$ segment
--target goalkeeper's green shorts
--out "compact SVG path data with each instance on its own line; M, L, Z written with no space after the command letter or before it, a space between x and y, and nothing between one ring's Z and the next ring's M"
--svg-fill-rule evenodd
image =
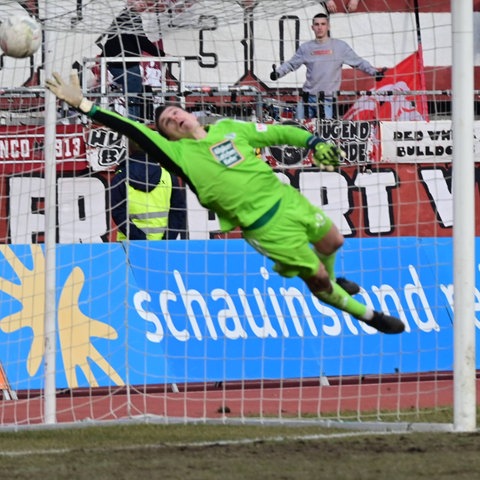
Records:
M298 276L306 280L316 274L319 267L320 261L312 248L312 244L322 239L332 227L332 220L325 214L323 210L313 205L293 187L285 189L286 193L282 199L279 207L274 216L264 225L256 229L244 230L243 235L247 242L259 252L275 262L274 270L284 277L293 277Z

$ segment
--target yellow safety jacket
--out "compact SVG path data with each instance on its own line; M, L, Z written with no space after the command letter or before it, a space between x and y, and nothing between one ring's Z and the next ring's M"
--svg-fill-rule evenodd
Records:
M127 207L129 220L133 222L138 228L144 232L148 240L158 240L162 239L168 226L168 215L170 207L170 202L172 190L172 180L169 172L163 168L160 183L152 190L148 192L137 190L128 184L126 189L127 193ZM117 240L124 240L127 238L121 231L117 231Z

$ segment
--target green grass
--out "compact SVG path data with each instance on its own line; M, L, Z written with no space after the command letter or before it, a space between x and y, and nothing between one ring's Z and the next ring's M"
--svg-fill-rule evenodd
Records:
M180 424L128 423L91 426L83 424L73 427L23 429L16 431L0 431L0 458L1 478L10 479L87 480L160 479L177 480L193 479L197 480L282 479L308 480L321 479L361 480L366 479L468 479L480 477L480 433L417 432L383 433L319 427L310 420L307 424L296 423L272 425L267 421L262 424ZM439 412L411 413L411 422L451 423L451 409Z

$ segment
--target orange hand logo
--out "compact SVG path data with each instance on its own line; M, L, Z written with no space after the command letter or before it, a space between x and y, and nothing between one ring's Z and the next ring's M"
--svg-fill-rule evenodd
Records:
M73 268L62 289L58 305L57 327L59 335L59 343L63 360L68 387L78 388L77 367L83 372L90 386L98 386L98 382L91 369L90 364L95 362L116 385L124 385L122 378L99 351L91 343L91 338L117 339L117 332L109 325L89 317L82 312L79 297L85 283L84 273L78 266ZM27 372L31 377L38 372L44 357L44 342L45 330L44 325L45 301L45 258L40 245L30 245L33 264L31 271L15 254L9 246L0 244L0 251L19 279L19 284L1 278L0 289L22 304L22 310L0 320L0 330L6 333L12 333L28 327L32 332L32 342L27 361Z

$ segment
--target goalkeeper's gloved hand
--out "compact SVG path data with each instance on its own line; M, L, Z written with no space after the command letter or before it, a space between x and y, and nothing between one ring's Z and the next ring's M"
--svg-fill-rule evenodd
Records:
M65 101L69 105L87 114L91 110L93 103L84 97L80 85L78 75L76 71L72 71L70 75L70 81L67 85L58 73L53 73L53 78L46 80L45 84L48 89L61 100Z
M379 82L380 81L385 77L385 72L387 71L387 67L383 67L382 69L378 70L377 71L375 74L375 81Z
M335 167L339 166L341 158L345 157L345 152L340 148L332 144L326 143L322 141L316 144L313 148L313 163L321 169L319 170L333 171Z
M279 76L279 75L276 70L276 66L274 63L272 66L272 72L270 74L270 78L273 82L274 81L278 80Z

